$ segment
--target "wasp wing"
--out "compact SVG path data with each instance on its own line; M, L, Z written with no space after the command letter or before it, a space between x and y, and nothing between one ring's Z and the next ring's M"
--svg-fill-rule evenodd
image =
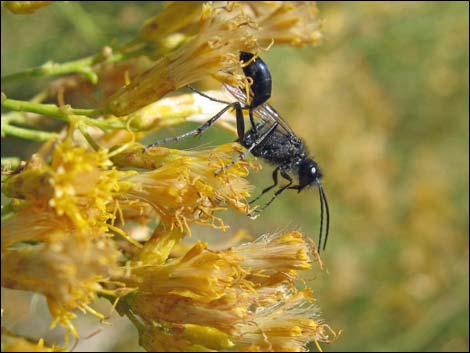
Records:
M253 115L264 122L269 124L278 123L279 129L278 127L277 131L282 132L287 135L292 139L296 140L300 140L290 126L285 122L277 111L270 105L266 103L264 103L257 107L253 111ZM232 85L224 84L224 86L228 92L240 102L246 105L247 99L246 94L240 89Z

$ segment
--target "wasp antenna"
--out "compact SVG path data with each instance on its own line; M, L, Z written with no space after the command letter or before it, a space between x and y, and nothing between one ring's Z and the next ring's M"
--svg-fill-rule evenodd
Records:
M326 211L326 229L325 240L323 246L323 250L325 250L328 238L329 232L329 225L330 221L329 208L327 200L326 195L321 185L320 184L319 188L321 196L323 199L325 205Z
M321 210L320 227L319 237L318 248L318 252L319 254L321 250L322 238L323 228L324 210L323 195L321 185L319 185L319 194Z

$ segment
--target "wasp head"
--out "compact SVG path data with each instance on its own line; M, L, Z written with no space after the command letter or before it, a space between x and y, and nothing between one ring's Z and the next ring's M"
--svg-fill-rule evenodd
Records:
M319 168L317 163L311 159L307 159L300 164L298 173L299 179L299 191L306 187L314 185L319 185L322 177L322 174Z

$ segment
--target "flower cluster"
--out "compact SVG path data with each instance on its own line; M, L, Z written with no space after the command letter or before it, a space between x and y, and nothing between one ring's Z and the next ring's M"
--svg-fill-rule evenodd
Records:
M302 46L319 42L321 35L319 30L320 22L317 8L311 2L229 2L222 6L216 6L210 3L199 4L171 5L159 15L146 23L141 32L141 40L149 42L156 52L168 52L157 60L152 68L137 77L129 84L121 89L108 100L105 111L118 116L127 115L157 100L169 92L197 81L211 75L225 82L238 83L242 78L233 74L240 71L239 52L259 52L264 46L272 44L289 44L295 46ZM173 49L169 51L168 46Z
M148 257L132 263L131 276L124 280L137 289L126 301L143 322L140 331L141 345L149 351L168 350L173 346L182 351L209 350L250 351L303 351L308 341L328 342L333 333L328 327L319 321L310 290L297 291L295 283L299 276L298 271L311 268L312 262L312 247L303 235L296 230L288 233L262 236L255 241L224 250L210 251L206 243L198 242L180 257L161 259L158 263ZM154 242L148 243L148 247L159 247L160 242L168 245L168 237L161 234L155 234ZM166 253L171 254L168 246Z
M207 224L224 228L223 220L213 214L222 210L226 204L242 212L249 211L246 199L251 188L245 179L251 162L241 161L227 173L216 177L213 172L225 161L232 160L229 153L235 146L231 144L219 147L209 151L191 152L163 149L143 154L143 146L138 145L114 156L116 164L111 161L106 151L88 151L82 147L74 146L69 137L64 142L56 144L49 163L36 154L22 171L8 178L3 185L4 194L16 201L16 213L2 223L2 285L9 288L35 291L46 295L52 316L77 335L70 319L75 317L72 311L78 308L92 312L88 304L94 300L97 294L110 292L103 283L123 272L118 262L122 254L112 237L122 236L137 248L143 247L123 230L124 221L145 215L148 220L157 219L164 228L170 231L177 227L181 232L190 232L189 223ZM138 172L135 168L141 168L145 165L151 169ZM14 246L26 242L31 244L20 248Z
M4 287L38 292L45 295L54 320L69 328L74 335L79 336L70 321L76 316L71 312L78 308L95 313L88 305L96 298L97 293L105 290L103 283L113 276L119 275L121 271L118 265L120 254L114 242L110 240L114 219L114 196L129 187L130 183L121 179L134 172L121 172L112 167L105 154L88 151L81 147L75 147L68 138L64 143L57 144L48 164L40 155L35 155L23 170L7 179L3 186L4 194L16 201L16 213L2 223L2 283ZM30 245L18 247L14 246L25 242Z
M67 129L56 141L49 142L24 165L5 178L1 191L10 199L9 212L2 220L2 287L39 293L46 298L54 325L59 323L78 339L79 334L73 322L77 309L94 315L103 321L106 317L92 308L92 304L100 296L113 301L118 312L129 317L138 329L141 346L150 351L304 351L310 342L330 342L336 335L319 317L310 288L296 289L302 273L319 260L315 247L304 234L294 231L264 235L254 241L214 250L206 242L185 243L185 237L194 233L193 223L223 230L228 228L220 215L228 208L247 215L252 211L248 202L253 188L246 179L250 171L259 169L259 164L251 160L232 161L244 151L238 143L228 143L210 149L184 150L156 147L147 150L135 140L154 130L192 120L196 121L213 114L212 102L201 103L192 94L161 99L167 93L211 75L224 82L240 83L239 51L257 52L274 43L301 46L315 43L320 39L318 14L315 5L307 2L229 2L222 4L191 2L174 2L144 24L137 41L148 48L147 55L155 60L151 68L137 76L108 99L99 111L103 115L93 123L103 129L83 128L87 120L71 115ZM1 338L13 351L18 347L57 350L13 335L5 330ZM229 164L234 164L220 173L214 173Z

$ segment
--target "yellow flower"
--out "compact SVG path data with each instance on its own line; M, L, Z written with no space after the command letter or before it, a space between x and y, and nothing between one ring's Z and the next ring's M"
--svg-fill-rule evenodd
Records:
M233 1L227 3L226 7L232 10L239 7L241 11L253 21L252 26L257 26L256 38L261 46L285 44L297 47L314 44L318 44L322 37L321 30L322 23L319 16L319 11L314 2L307 1ZM175 48L191 39L197 32L199 28L199 21L203 10L202 2L172 2L157 15L148 20L141 29L139 37L154 47L154 57L158 57L171 51Z
M302 47L307 45L318 44L322 38L321 27L322 23L319 16L319 11L314 2L310 1L244 1L240 2L244 10L247 15L253 18L259 27L257 38L260 45L265 46L272 44L278 45L285 44L297 47Z
M329 327L319 322L317 311L311 303L312 299L310 290L304 290L295 294L291 294L282 299L279 303L266 307L257 307L254 311L253 319L238 325L239 336L233 351L278 351L282 352L291 351L295 352L302 351L308 351L306 346L310 341L319 342L330 342L329 333L335 334Z
M62 237L58 238L57 234L67 234L72 231L73 227L69 219L63 216L58 216L54 210L35 205L29 205L19 204L17 212L13 216L2 222L2 235L1 240L2 248L2 252L7 248L15 244L27 241L38 241L51 243L63 241Z
M50 175L47 171L47 165L38 154L34 154L20 173L14 174L5 180L2 184L2 192L8 197L31 201L34 203L41 203L37 200L44 200L48 202L49 198L53 195L53 188L50 184Z
M300 232L296 231L289 231L291 232L264 235L252 242L245 243L235 247L232 250L236 255L242 258L241 266L247 273L245 278L251 282L257 293L256 298L256 302L264 306L270 305L276 303L290 292L299 276L297 271L310 269L312 264L313 246L307 237Z
M204 123L219 112L224 106L219 103L213 102L195 93L191 93L164 98L154 103L148 105L129 115L129 124L133 131L147 131L165 128L190 121L193 122ZM235 118L234 114L228 112L215 122L236 135ZM232 99L228 95L221 91L210 91L205 93L214 98L223 100Z
M112 164L104 150L95 152L88 151L81 147L74 147L69 139L56 145L49 166L38 156L33 157L25 169L21 172L8 178L4 183L2 190L6 196L17 199L24 200L18 213L4 223L6 236L2 240L2 248L18 241L31 240L43 240L48 237L48 231L58 228L65 230L73 230L76 235L81 233L91 236L106 232L111 229L119 231L111 224L115 219L115 212L118 205L115 201L116 196L132 186L124 178L136 173L132 171L118 171ZM30 227L22 227L22 222Z
M203 326L216 328L221 331L230 334L236 333L235 326L240 323L251 318L249 307L253 300L255 292L245 293L237 293L238 291L228 291L220 298L213 300L208 303L195 299L184 296L173 294L161 295L149 294L138 292L129 299L130 308L142 318L150 322L158 320L177 323L189 323Z
M329 342L328 327L319 323L315 309L311 303L311 290L296 291L295 280L299 278L297 271L311 268L313 251L308 241L300 232L293 231L283 234L263 236L253 242L240 245L228 250L211 251L200 241L181 257L167 260L164 264L135 263L127 284L137 288L135 293L124 300L134 313L144 321L146 326L145 341L154 348L182 350L207 348L220 349L210 345L210 333L225 334L233 344L223 350L283 351L288 350L304 350L308 342ZM162 233L152 241L153 250L162 249L167 255L176 241L175 235ZM196 338L182 333L189 327L195 327L207 333L206 337L202 333ZM158 246L159 239L163 244ZM169 326L170 330L162 329Z
M185 1L183 2L175 1L169 3L159 14L146 21L140 31L139 36L142 40L152 44L153 48L153 57L156 58L173 50L180 45L194 36L199 29L199 23L201 16L203 7L203 3L199 1Z
M90 241L91 236L83 239L74 234L66 234L57 232L50 236L62 240L51 243L43 243L7 249L2 256L1 265L2 287L31 291L42 293L47 298L50 311L55 321L59 322L70 329L73 334L78 336L70 321L74 317L73 310L79 309L96 314L88 305L94 300L99 292L106 292L102 286L110 277L120 275L121 271L118 265L118 260L121 254L116 248L114 243L105 234L98 237L94 235L95 240Z
M229 336L213 328L187 324L177 324L161 323L146 326L140 334L139 342L146 351L157 352L170 352L174 351L187 352L211 352L221 350L225 350L234 345Z
M253 273L271 274L277 272L284 272L290 270L303 270L311 268L311 261L310 257L312 250L301 232L295 231L282 234L274 234L261 236L255 241L237 246L234 250L236 254L243 257L243 266L248 269Z
M190 233L189 223L208 225L220 228L225 228L222 220L213 214L218 211L225 210L226 204L245 214L250 210L246 200L252 188L244 178L248 173L248 167L257 167L254 163L247 161L240 161L225 171L216 176L214 174L215 170L231 162L233 158L229 153L239 150L239 145L230 143L220 146L212 150L192 151L183 151L157 147L143 153L143 146L137 145L114 159L118 165L127 165L140 168L148 168L153 170L144 171L125 179L134 186L121 196L122 199L139 199L152 205L162 221L170 230L176 227Z
M59 215L66 214L78 229L85 229L96 226L101 231L107 231L106 222L113 219L112 211L113 197L124 189L131 186L127 183L121 182L125 175L132 174L118 171L114 168L111 168L112 164L109 160L105 150L94 152L87 151L80 147L72 147L68 142L57 145L52 156L51 169L52 178L51 183L54 188L54 194L48 203Z
M179 243L184 236L184 232L178 229L174 229L170 231L165 230L164 226L160 225L155 230L150 239L146 241L143 247L134 257L132 263L138 265L161 265L165 263L175 245Z
M251 19L244 14L240 8L231 6L215 7L209 3L204 3L198 33L192 40L157 61L154 66L134 79L132 83L122 88L108 100L105 111L116 116L122 116L127 115L159 99L168 93L179 88L202 79L221 70L228 71L233 71L239 68L239 51L254 51L257 47L256 39L253 33L257 31Z
M156 56L169 52L166 56L160 58L153 67L137 77L128 85L122 88L107 101L105 111L116 116L127 115L157 100L170 92L211 75L222 81L235 85L241 82L243 77L235 74L240 72L239 52L244 51L258 53L261 45L286 44L299 47L318 43L321 37L318 9L310 2L227 2L225 6L204 3L201 7L191 2L171 5L145 25L141 32L141 38L152 43L156 48Z
M197 299L198 301L207 302L220 298L225 294L227 289L233 286L237 282L243 281L243 272L239 265L239 260L234 256L230 257L228 253L221 254L207 250L207 245L201 242L197 242L182 258L171 260L162 265L144 265L136 267L132 269L132 275L130 279L123 279L131 286L138 286L139 291L143 293L151 293L157 295L175 294L184 297Z

